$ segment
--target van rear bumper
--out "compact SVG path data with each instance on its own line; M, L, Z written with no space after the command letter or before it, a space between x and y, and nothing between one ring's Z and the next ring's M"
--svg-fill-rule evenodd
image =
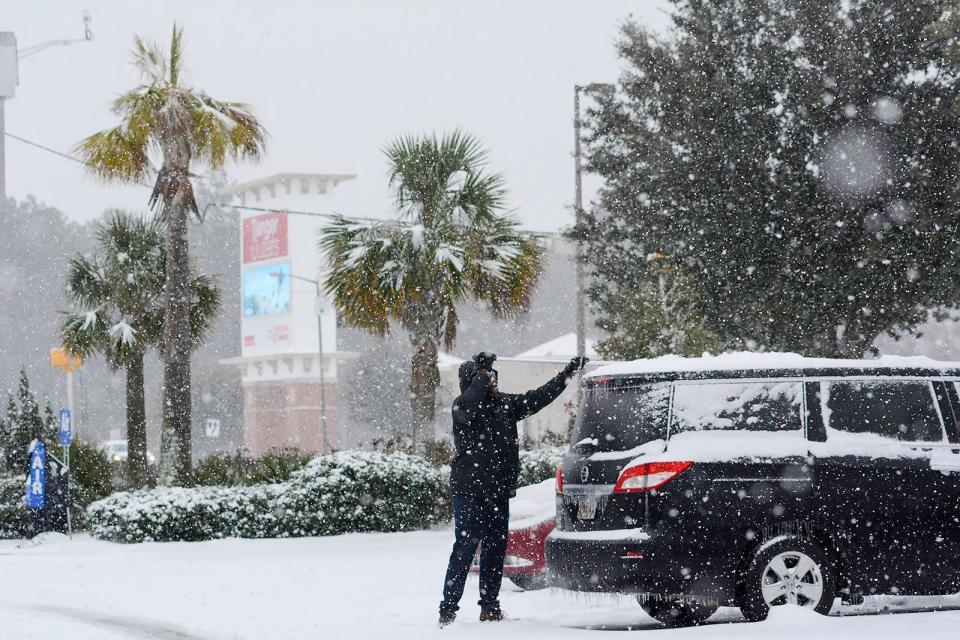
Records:
M638 529L631 530L575 532L555 531L546 538L545 548L550 586L573 591L596 592L641 593L665 595L679 595L726 604L733 601L735 580L732 572L716 571L719 567L715 559L700 557L689 548L679 549L674 536L659 535Z

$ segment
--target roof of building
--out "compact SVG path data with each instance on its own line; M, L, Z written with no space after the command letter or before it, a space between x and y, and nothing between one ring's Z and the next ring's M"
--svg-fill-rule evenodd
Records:
M542 359L547 360L571 358L577 355L577 337L575 333L570 332L515 355L510 359L519 360L535 360ZM587 338L585 342L585 355L590 358L597 359L597 353L595 349L595 340Z

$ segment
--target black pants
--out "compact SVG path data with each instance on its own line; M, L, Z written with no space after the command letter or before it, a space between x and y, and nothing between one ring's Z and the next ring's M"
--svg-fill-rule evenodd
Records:
M453 495L455 539L447 570L440 609L441 613L455 613L462 596L467 575L478 546L482 543L480 557L480 605L485 608L499 608L498 598L502 579L503 565L507 543L509 516L509 500L505 498L493 500L467 495Z

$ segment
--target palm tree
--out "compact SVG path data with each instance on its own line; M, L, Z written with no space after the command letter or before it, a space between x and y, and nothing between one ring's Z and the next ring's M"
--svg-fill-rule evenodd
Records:
M147 484L146 427L144 388L144 355L150 347L162 348L165 307L164 285L167 260L162 224L155 218L148 220L124 212L115 212L96 228L97 250L91 257L80 255L71 258L67 278L68 295L82 311L66 313L62 328L62 340L67 351L84 358L100 353L114 371L124 367L126 371L128 470L130 485L139 488ZM220 293L210 276L194 275L188 281L190 345L194 349L203 341L219 309Z
M526 308L542 269L542 250L535 237L519 233L516 222L503 215L505 193L501 176L485 172L486 153L475 138L456 132L442 138L409 136L396 140L385 151L390 163L389 182L395 196L399 218L394 222L364 221L338 216L324 230L320 243L331 267L325 285L342 317L350 324L382 335L395 320L408 332L412 347L410 392L413 418L412 433L415 446L420 448L423 430L434 425L435 396L439 381L437 362L438 344L451 349L456 337L458 323L457 306L470 297L485 303L495 315L505 316Z
M172 482L189 483L191 466L191 409L188 240L187 235L189 214L199 215L190 178L192 161L202 162L214 169L222 167L227 159L258 159L263 156L266 133L245 104L218 101L182 83L183 30L174 25L169 52L136 36L132 60L144 83L114 100L113 110L121 119L118 126L91 135L77 146L77 153L98 177L110 181L142 183L156 175L149 205L159 210L166 227L166 265L164 335L164 391L161 462L162 476ZM151 158L161 160L160 171L154 171Z

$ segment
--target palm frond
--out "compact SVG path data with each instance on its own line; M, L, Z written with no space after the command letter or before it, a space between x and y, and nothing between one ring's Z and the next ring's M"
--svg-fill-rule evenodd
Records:
M207 338L213 326L221 308L221 291L214 278L208 275L196 275L190 280L190 287L191 304L189 317L191 334L191 342L194 348L200 346Z
M468 225L474 216L487 217L497 215L505 204L505 192L501 175L485 173L487 154L478 140L459 131L455 131L441 139L434 136L421 137L409 136L398 138L384 151L390 163L389 180L398 209L410 219L432 227L448 224Z
M67 295L81 306L95 308L107 303L110 294L109 285L106 281L101 266L94 260L81 255L68 259L67 282Z
M174 22L172 33L170 51L169 74L169 82L172 87L178 87L182 68L183 27L179 27Z
M131 62L137 69L143 79L151 84L160 84L166 81L169 71L169 66L162 48L156 43L146 41L139 36L135 34L133 49L131 53Z
M79 143L74 150L79 159L86 164L93 174L106 181L135 182L143 181L147 176L149 165L146 149L141 140L128 136L123 125L95 133Z
M538 236L518 233L515 222L501 218L497 218L477 227L471 237L471 269L467 275L470 281L470 287L477 299L485 302L496 316L508 316L527 308L533 291L542 274L543 266L543 249Z
M209 162L212 167L217 168L222 166L227 158L257 160L265 154L266 132L250 111L249 107L243 104L218 101L204 94L198 94L191 105L191 124L192 141L195 156Z
M95 354L99 353L103 355L112 368L116 368L118 361L117 355L113 352L108 330L113 322L102 309L93 309L82 313L65 313L61 328L61 343L64 349L70 354L84 359L88 359Z
M330 269L325 282L325 289L347 322L375 333L383 334L387 331L391 317L395 317L401 305L408 263L402 256L410 251L407 245L409 240L396 225L369 224L338 216L321 232L320 249L326 254Z
M122 117L122 124L125 136L129 143L142 148L145 152L152 148L158 146L156 140L158 116L166 101L166 91L161 87L139 87L134 90L123 94L114 100L111 110Z

